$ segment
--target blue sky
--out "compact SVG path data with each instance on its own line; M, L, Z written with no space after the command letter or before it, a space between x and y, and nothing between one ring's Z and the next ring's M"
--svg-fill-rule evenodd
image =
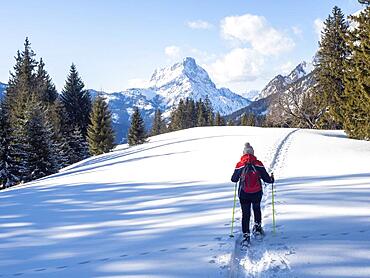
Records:
M239 93L254 89L260 89L274 76L279 73L286 73L302 60L310 60L317 48L318 32L321 22L328 16L333 6L338 5L346 15L358 11L362 6L355 0L278 0L253 1L245 0L183 0L101 0L49 1L43 0L25 1L0 1L0 82L6 83L9 78L9 71L14 67L14 57L18 49L22 49L25 37L28 36L38 58L43 57L46 67L58 89L62 88L71 63L75 63L87 87L107 91L117 91L136 86L145 86L155 68L167 66L187 56L193 56L198 63L206 69L218 87L225 86Z

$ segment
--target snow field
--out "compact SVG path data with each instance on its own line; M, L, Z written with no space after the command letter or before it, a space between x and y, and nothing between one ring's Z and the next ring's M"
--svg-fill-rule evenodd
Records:
M190 129L152 137L147 144L129 148L122 144L113 152L85 160L49 177L0 192L0 277L229 277L231 273L235 277L370 277L370 142L346 139L343 132L243 127L206 127ZM245 141L251 143L259 160L275 173L276 234L272 234L271 186L264 189L263 210L263 224L267 235L262 242L252 242L252 247L248 252L236 254L235 239L229 238L234 187L230 180L234 167L241 155ZM237 205L235 236L240 232L240 209Z
M148 144L130 148L121 145L116 151L78 163L53 176L19 187L0 192L1 205L0 220L1 249L0 264L2 277L11 277L16 274L24 276L70 277L225 277L229 263L224 257L230 256L232 243L229 238L234 185L229 181L235 165L239 159L245 142L250 141L260 159L269 157L273 146L290 130L241 127L210 127L185 130L153 137Z

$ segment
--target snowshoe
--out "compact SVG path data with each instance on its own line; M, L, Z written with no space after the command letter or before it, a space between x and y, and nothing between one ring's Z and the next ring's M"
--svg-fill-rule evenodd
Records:
M243 250L247 249L250 245L250 240L251 238L249 233L245 233L243 236L243 238L241 242L241 249Z
M263 238L265 234L263 229L261 225L256 223L253 228L252 232L254 237L259 240L263 240L261 239Z

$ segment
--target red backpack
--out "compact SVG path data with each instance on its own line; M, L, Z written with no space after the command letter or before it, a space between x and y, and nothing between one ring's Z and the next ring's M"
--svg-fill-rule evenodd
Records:
M240 186L244 192L249 193L254 193L260 191L262 188L260 179L260 175L256 168L252 163L248 162L247 162L243 168L240 177Z

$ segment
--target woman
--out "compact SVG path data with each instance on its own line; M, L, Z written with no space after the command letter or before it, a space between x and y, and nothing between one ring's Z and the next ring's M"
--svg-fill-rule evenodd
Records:
M243 155L237 164L231 179L232 182L239 182L239 187L238 194L242 210L242 230L245 241L250 242L250 232L249 225L251 213L251 203L253 207L254 217L255 224L252 231L256 235L263 235L264 233L261 224L261 218L262 220L260 204L263 195L262 188L261 179L269 184L274 182L274 175L269 176L264 166L254 155L254 148L248 143L246 143L243 151Z

